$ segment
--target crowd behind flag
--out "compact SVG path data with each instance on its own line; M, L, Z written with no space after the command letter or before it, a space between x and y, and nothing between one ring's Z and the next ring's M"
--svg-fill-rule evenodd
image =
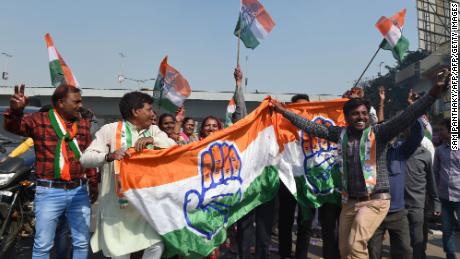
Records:
M158 106L172 113L176 112L177 109L183 106L185 99L189 97L191 93L191 89L187 80L174 68L168 64L168 57L166 56L161 62L158 74L156 80L153 92L154 92L154 96L155 102Z
M199 258L207 255L226 240L226 229L257 206L272 199L277 192L280 179L304 206L317 207L327 200L340 200L335 192L335 185L333 173L335 167L334 145L305 135L291 124L279 114L271 112L268 106L269 100L265 100L255 111L225 130L218 132L199 142L158 151L148 151L137 154L122 162L121 181L125 196L141 213L162 237L166 246L166 256L177 254L192 258ZM293 106L294 111L315 120L322 120L324 124L344 125L344 120L341 111L345 99L323 102L315 102Z
M379 47L386 50L391 50L395 58L400 62L402 62L407 54L409 46L409 41L402 35L402 31L404 26L406 11L406 9L403 9L390 18L383 16L378 20L375 26L380 31L384 38Z
M45 40L47 45L49 60L49 65L52 85L56 87L62 84L65 84L77 87L79 87L79 83L72 72L70 68L66 63L54 45L53 39L48 32L45 36Z

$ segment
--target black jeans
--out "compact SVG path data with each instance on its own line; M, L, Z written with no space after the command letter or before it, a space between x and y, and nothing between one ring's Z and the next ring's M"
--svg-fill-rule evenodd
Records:
M410 235L411 240L411 244L413 251L413 258L422 259L426 258L425 251L426 247L424 243L424 208L410 208L407 210L408 214L407 215L409 223Z
M279 253L281 259L291 257L292 245L292 227L294 222L295 212L297 202L294 197L284 185L285 184L280 184L279 195L279 221L278 225L279 231ZM333 204L326 203L318 209L319 213L319 220L321 225L323 242L323 258L328 259L340 259L338 247L338 233L337 231L338 221L340 214L340 207ZM306 259L308 254L308 249L312 232L311 227L315 212L313 208L311 210L312 217L306 221L302 221L302 215L300 207L297 219L297 236L295 256L296 259Z
M239 258L242 259L247 259L252 258L250 250L254 236L254 216L256 225L255 232L255 237L256 259L269 259L269 247L271 239L271 233L274 213L275 199L272 200L261 205L242 218L237 223L237 239Z
M409 225L407 217L407 213L405 209L397 212L389 212L380 226L378 227L373 236L368 243L369 259L380 259L381 257L383 238L386 229L388 230L390 237L390 248L391 258L396 259L408 259L412 258L412 249L410 244L410 240Z

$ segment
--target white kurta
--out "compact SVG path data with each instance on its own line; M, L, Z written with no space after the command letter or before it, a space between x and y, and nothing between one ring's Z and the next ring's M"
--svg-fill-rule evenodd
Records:
M104 160L106 154L114 151L115 147L117 122L105 125L95 134L95 138L90 145L84 152L79 162L86 168L102 167L101 176L102 176L98 199L99 205L99 210L97 214L97 224L95 232L91 239L91 245L93 253L102 250L105 257L113 257L127 254L144 249L161 241L160 237L157 233L138 212L130 203L128 207L121 209L118 200L116 190L114 168L114 162L108 163ZM156 126L152 125L149 129L148 135L153 137L155 147L165 148L177 144ZM134 145L139 138L143 137L147 130L138 131L132 128L132 144Z

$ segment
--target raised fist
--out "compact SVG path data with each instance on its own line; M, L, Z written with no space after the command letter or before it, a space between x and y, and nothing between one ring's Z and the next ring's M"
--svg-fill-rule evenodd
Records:
M201 234L210 240L219 231L225 227L228 220L228 214L231 207L240 202L242 196L241 189L243 181L241 177L241 169L242 163L236 146L232 143L219 141L213 143L199 154L199 167L202 185L201 190L192 189L186 192L184 199L184 216L189 227Z

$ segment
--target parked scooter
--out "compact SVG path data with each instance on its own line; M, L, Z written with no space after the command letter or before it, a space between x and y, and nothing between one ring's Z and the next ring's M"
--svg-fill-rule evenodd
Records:
M28 234L33 234L34 217L33 212L33 203L35 188L34 182L31 178L33 174L30 172L34 169L32 165L27 165L22 158L9 158L0 163L0 258L5 258L4 256L13 248L16 241L22 231L33 232Z

